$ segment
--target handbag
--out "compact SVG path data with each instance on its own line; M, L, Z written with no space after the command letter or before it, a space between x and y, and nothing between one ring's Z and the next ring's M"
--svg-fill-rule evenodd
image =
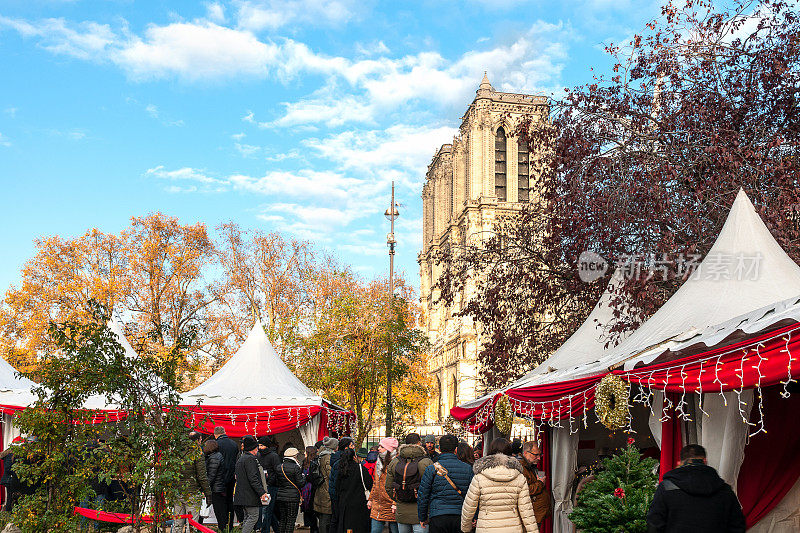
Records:
M358 466L360 475L361 475L362 486L364 491L364 493L366 500L369 500L371 491L367 489L365 483L363 474L364 468L363 466L359 464Z

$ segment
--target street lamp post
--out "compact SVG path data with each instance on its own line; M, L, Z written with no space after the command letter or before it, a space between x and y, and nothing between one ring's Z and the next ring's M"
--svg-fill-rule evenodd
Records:
M394 181L392 181L390 207L384 213L386 217L390 222L390 231L387 237L387 244L389 248L389 295L390 317L394 319L394 284L393 265L396 241L394 235L394 221L400 215L395 202L394 191ZM386 436L392 436L392 423L393 419L392 406L392 338L390 329L389 331L387 356L386 415Z

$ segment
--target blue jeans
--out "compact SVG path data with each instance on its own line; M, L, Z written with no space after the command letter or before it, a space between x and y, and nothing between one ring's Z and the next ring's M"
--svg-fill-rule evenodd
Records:
M388 525L389 529L391 533L398 533L398 526L396 522L383 521L379 521L375 519L371 519L371 533L383 533L384 525Z
M269 533L271 527L276 533L278 530L278 521L274 512L277 496L278 488L271 486L267 488L271 498L270 504L266 506L262 506L258 520L255 527L257 531L261 531L263 533Z
M423 527L419 522L413 524L409 524L397 523L398 533L427 533L427 527Z

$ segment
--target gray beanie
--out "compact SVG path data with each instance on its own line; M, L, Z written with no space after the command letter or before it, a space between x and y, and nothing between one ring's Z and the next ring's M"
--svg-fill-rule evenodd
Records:
M339 440L335 438L327 436L325 437L324 437L322 442L323 446L324 446L330 450L335 451L338 449Z

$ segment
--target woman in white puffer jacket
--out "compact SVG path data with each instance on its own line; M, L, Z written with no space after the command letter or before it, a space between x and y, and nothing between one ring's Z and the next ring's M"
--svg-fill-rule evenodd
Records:
M539 533L526 480L522 472L522 467L518 460L511 456L511 444L507 439L497 438L490 445L490 454L476 461L473 468L475 474L467 492L462 509L461 528L464 532L471 532L476 511L478 512L476 533L524 532L529 533Z

